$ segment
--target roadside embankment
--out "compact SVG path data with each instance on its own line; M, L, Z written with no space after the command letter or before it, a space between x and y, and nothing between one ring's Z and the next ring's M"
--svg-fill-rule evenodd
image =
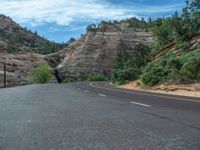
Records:
M118 88L130 89L135 90L145 91L152 92L168 94L178 95L185 96L200 97L200 83L188 84L173 85L171 84L169 85L165 84L161 84L156 86L150 87L142 87L139 81L132 81L134 82L130 82L130 83L118 86Z

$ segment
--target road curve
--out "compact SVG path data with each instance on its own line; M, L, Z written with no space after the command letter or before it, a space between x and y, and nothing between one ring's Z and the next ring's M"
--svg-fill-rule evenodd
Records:
M140 91L136 90L132 90L116 88L112 86L109 85L108 82L94 82L86 83L88 82L83 82L81 83L76 83L76 87L77 86L80 88L88 89L94 92L99 93L99 92L104 93L113 97L117 97L121 100L125 101L129 101L129 102L133 100L138 102L145 103L156 106L174 108L178 108L182 110L190 110L194 112L196 112L194 111L200 112L200 98L196 97L182 96L166 94L149 92Z
M114 88L110 86L105 82L97 82L93 83L83 82L78 83L66 84L54 84L34 85L4 89L0 90L0 149L5 150L72 150L113 150L136 150L140 149L155 150L169 150L173 149L188 150L200 150L200 102L199 98L177 96L134 91Z

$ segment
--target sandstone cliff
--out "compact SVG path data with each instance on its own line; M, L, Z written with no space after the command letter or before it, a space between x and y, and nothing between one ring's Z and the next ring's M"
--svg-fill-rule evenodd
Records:
M147 45L151 45L154 40L153 32L142 29L131 28L128 24L123 23L119 23L114 25L101 24L97 31L90 31L83 37L78 40L73 42L69 46L58 53L47 55L46 58L51 66L55 67L57 78L61 81L66 77L71 77L75 79L81 79L88 76L90 74L97 74L102 73L100 74L110 75L112 69L116 62L117 57L120 50L125 50L129 52L132 52L135 44L142 43Z
M4 73L3 63L6 63L7 68L6 72L7 76L7 85L8 87L15 86L24 85L28 83L28 74L32 72L36 68L38 67L39 63L45 62L42 55L36 54L7 54L3 53L5 54L0 54L0 88L3 87Z
M6 62L7 64L8 85L13 86L27 84L27 77L28 73L34 70L38 66L38 62L48 61L49 65L55 69L56 76L59 82L62 82L66 77L70 77L79 80L85 78L89 75L94 74L101 74L110 75L111 71L117 60L119 50L125 50L132 54L134 46L138 43L142 43L147 45L151 45L153 43L154 39L153 33L148 29L139 29L135 27L130 27L130 24L126 22L108 23L102 23L97 29L87 32L85 36L82 36L79 40L73 41L70 45L58 52L50 54L45 56L37 54L20 54L14 53L10 54L6 53L5 47L9 45L10 39L7 39L3 36L8 34L17 37L22 35L29 38L24 44L23 42L17 43L15 40L14 45L18 48L24 50L23 48L27 49L33 52L31 48L32 47L28 47L32 40L36 35L30 32L30 33L25 32L19 25L13 22L10 18L0 15L0 29L4 34L0 34L0 62ZM2 86L3 80L3 68L0 63L0 83ZM37 42L41 41L41 46L45 48L45 41L39 38ZM1 18L7 21L2 23Z

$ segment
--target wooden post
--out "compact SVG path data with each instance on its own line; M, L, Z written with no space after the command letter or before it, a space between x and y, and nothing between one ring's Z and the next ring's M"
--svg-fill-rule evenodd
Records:
M7 71L6 67L6 63L4 61L4 88L6 88L6 69Z

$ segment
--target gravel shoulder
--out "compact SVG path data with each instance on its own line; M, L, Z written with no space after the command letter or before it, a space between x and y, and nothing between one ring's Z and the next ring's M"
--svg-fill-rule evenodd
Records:
M183 96L200 97L200 83L191 84L183 85L166 85L162 84L157 86L155 86L151 88L144 88L140 86L139 81L132 81L130 83L118 86L118 88L128 89L132 90L136 90L150 92L166 94L178 95Z

